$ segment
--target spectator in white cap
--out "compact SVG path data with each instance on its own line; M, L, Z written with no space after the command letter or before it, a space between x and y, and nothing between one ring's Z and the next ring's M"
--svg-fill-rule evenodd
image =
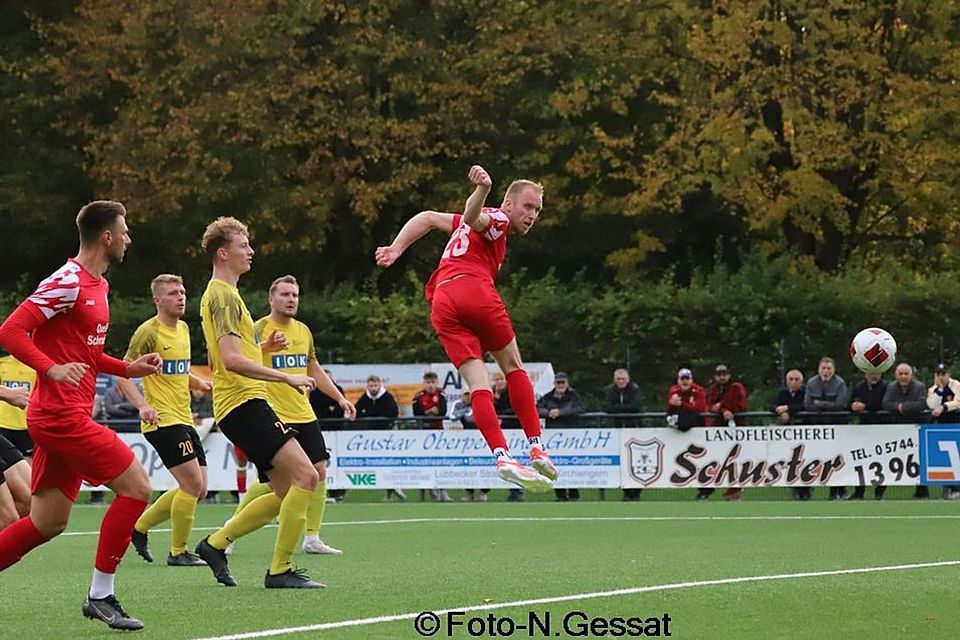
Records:
M937 423L955 424L960 423L960 382L952 379L948 365L941 363L934 368L934 384L928 389L927 398L927 405L931 413L931 421ZM955 500L960 499L960 485L944 486L943 499Z

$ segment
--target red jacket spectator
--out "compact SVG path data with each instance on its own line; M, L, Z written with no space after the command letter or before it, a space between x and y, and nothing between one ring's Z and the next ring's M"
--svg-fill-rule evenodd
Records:
M706 398L704 388L693 381L691 369L683 368L678 371L678 382L669 388L667 395L667 414L678 414L677 426L682 432L694 426L703 426L703 421L700 414L706 412Z
M715 368L714 381L706 390L706 399L707 411L722 415L722 420L712 416L706 417L705 423L706 427L727 425L731 419L735 420L736 425L747 425L746 417L733 415L747 411L747 396L745 388L741 382L731 381L731 375L726 365L720 364Z
M414 416L434 416L434 419L423 420L422 428L443 429L443 419L447 412L447 403L444 395L438 386L438 375L432 372L428 372L423 375L424 388L413 397L412 408Z

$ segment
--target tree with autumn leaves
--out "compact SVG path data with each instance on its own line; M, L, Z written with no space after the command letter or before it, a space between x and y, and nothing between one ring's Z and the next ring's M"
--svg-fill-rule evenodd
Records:
M0 217L8 266L0 276L3 291L28 288L62 260L75 242L68 223L81 203L96 196L116 198L128 205L136 245L125 268L111 275L115 292L139 295L152 274L177 268L196 289L206 271L197 240L209 219L227 213L250 222L259 254L253 282L291 271L315 291L344 284L385 297L424 280L434 266L442 239L423 242L403 257L407 270L375 270L371 255L409 216L422 209L458 210L466 194L464 173L476 161L488 168L500 187L516 177L539 179L546 187L544 214L534 233L513 245L504 270L535 286L549 272L616 295L642 282L670 281L671 292L721 268L734 274L748 259L753 270L765 260L794 260L797 272L839 277L853 267L909 279L957 268L960 218L955 196L960 168L960 5L925 1L771 0L662 2L559 0L502 3L491 0L345 1L180 0L8 0L0 42L0 144Z

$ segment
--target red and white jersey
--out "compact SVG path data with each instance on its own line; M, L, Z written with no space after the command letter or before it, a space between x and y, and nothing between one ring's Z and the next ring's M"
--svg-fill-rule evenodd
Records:
M110 319L108 300L109 283L103 278L93 276L74 260L70 258L65 265L39 284L35 292L22 304L38 318L46 320L34 331L33 340L36 347L56 363L61 364L73 362L85 363L90 367L79 386L55 382L44 376L39 376L29 404L28 417L55 418L70 410L83 410L88 417L92 411L99 356L103 351Z
M432 301L434 290L438 284L457 276L470 275L481 277L493 284L505 258L507 241L510 229L510 221L506 214L498 208L485 208L481 211L489 216L489 225L481 232L477 232L464 222L462 214L456 214L453 219L451 236L444 250L437 268L426 285L426 295L428 302Z

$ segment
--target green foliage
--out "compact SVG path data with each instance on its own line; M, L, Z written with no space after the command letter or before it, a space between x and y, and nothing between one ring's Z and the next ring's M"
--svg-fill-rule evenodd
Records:
M950 329L960 302L943 292L952 290L954 276L948 272L924 277L896 271L891 262L878 269L849 268L843 276L825 275L806 258L769 258L757 253L744 256L743 266L735 272L720 268L681 287L668 276L659 281L599 287L580 277L565 280L552 273L537 279L522 271L504 280L501 287L525 361L549 361L572 376L572 384L597 410L615 367L628 366L643 391L648 410L662 410L663 397L681 365L691 366L699 383L708 384L715 364L724 361L747 386L752 409L764 409L781 381L781 344L785 368L799 367L807 377L814 374L820 356L835 357L839 371L851 384L860 378L847 357L849 342L859 329L878 325L892 332L898 342L901 358L917 366L920 379L930 383L932 366L942 358L960 366L960 341ZM424 362L446 360L431 326L421 283L409 272L406 286L385 297L347 284L329 289L303 289L299 317L312 328L321 362ZM133 330L153 312L150 300L113 297L108 349L121 355ZM196 363L205 361L197 311L200 291L193 292L186 319L193 329ZM244 287L243 294L255 318L268 312L264 291Z

